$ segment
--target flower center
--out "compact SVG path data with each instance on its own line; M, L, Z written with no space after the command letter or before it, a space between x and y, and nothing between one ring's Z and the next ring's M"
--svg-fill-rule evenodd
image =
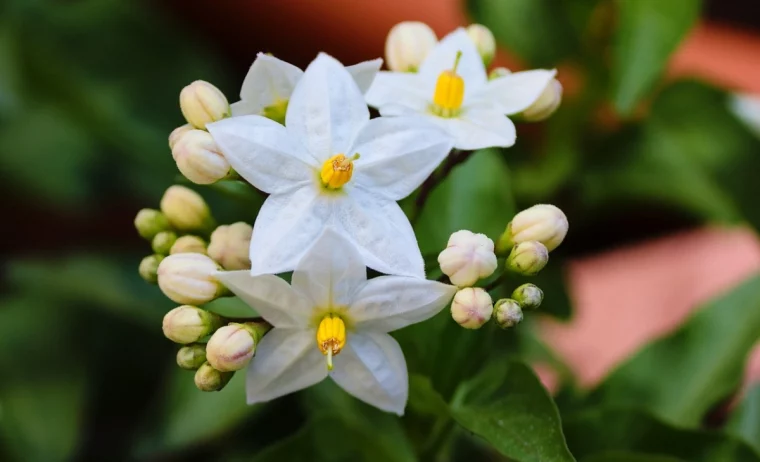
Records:
M351 179L353 170L353 162L359 158L359 154L357 153L348 159L344 154L338 154L333 156L324 163L321 170L320 175L321 180L324 187L333 190L339 189Z
M322 318L317 330L317 344L321 352L327 356L327 367L329 371L333 369L332 357L340 352L345 345L346 341L346 330L344 321L338 316L333 314L329 314Z
M452 117L457 115L462 105L464 93L465 85L463 78L456 73L459 62L461 58L462 52L458 50L455 60L453 68L442 72L439 76L436 85L433 100L432 111L437 115L443 117Z

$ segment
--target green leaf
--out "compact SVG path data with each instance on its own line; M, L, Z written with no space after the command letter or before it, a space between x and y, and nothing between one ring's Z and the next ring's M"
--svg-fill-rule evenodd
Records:
M438 253L445 247L451 234L462 229L467 229L477 233L483 233L495 239L503 232L507 224L514 215L515 209L510 187L509 172L499 150L490 149L476 152L462 165L455 168L447 178L430 195L415 230L423 253Z
M589 397L590 403L603 403L607 405L635 406L653 413L665 421L684 426L697 426L709 409L736 389L741 382L746 356L757 340L760 329L760 275L756 275L728 293L713 301L697 312L674 332L646 346L632 358L617 368Z
M682 459L667 456L653 455L613 451L590 455L590 456L581 459L581 462L689 462Z
M614 40L612 79L612 98L617 111L622 114L629 114L652 87L662 73L671 55L698 18L701 7L701 0L618 0L619 9L618 26Z
M414 374L409 377L410 381L409 386L409 399L408 405L410 409L417 413L424 415L431 415L444 418L449 416L449 406L441 396L434 388L429 377L426 377L418 374Z
M760 458L748 445L740 440L720 432L714 431L680 429L659 421L653 416L637 410L615 409L600 409L565 418L564 428L568 444L576 457L585 462L585 457L602 452L615 451L623 451L673 457L692 462L713 462L718 461L757 462Z
M741 403L734 409L726 426L726 431L733 435L741 438L753 447L756 452L760 453L760 385L755 385L745 396Z
M234 428L246 419L256 416L264 406L260 405L250 406L246 404L245 389L245 371L236 373L226 387L220 391L211 393L199 391L194 384L194 372L179 369L173 364L166 389L160 396L165 399L159 416L151 416L151 424L145 426L151 430L146 431L136 449L140 456L181 449L186 446L198 444L220 436Z
M0 419L0 429L11 453L15 454L18 461L33 462L50 462L71 460L79 443L84 406L85 392L85 384L81 374L70 370L64 374L46 375L38 377L34 380L12 381L4 383L0 388L0 408L2 412Z
M533 66L552 67L578 47L579 43L569 16L561 8L557 8L557 2L550 0L468 0L468 7L474 19L491 29L497 40Z
M524 364L499 362L491 364L477 377L463 384L452 406L452 415L460 425L489 442L502 455L520 462L543 461L575 461L566 445L558 412L551 398L532 371Z

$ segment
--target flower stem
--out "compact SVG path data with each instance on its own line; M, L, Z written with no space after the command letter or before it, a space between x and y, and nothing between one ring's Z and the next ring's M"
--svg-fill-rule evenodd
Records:
M427 178L420 188L420 191L415 200L415 206L410 220L413 225L418 221L430 194L438 184L445 180L452 170L458 165L466 161L474 151L465 151L454 149L449 155L441 167Z

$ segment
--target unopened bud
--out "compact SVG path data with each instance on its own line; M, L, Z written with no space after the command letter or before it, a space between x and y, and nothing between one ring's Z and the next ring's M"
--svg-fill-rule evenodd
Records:
M473 285L480 279L490 276L497 268L497 259L495 254L493 241L483 234L475 234L467 230L456 231L451 235L446 248L439 254L438 259L442 272L448 276L452 284L462 287Z
M390 70L398 72L416 72L425 58L437 43L437 38L433 30L425 23L414 21L406 21L397 24L390 30L386 40L385 47L386 64Z
M234 372L222 372L215 369L206 361L196 372L195 377L195 384L198 389L205 392L218 391L224 388L233 376Z
M197 184L210 184L225 178L229 173L231 168L229 163L214 140L210 133L202 130L191 130L186 133L177 141L172 150L172 155L181 173L191 181Z
M177 343L186 344L196 342L212 333L223 324L223 320L220 316L197 307L188 305L183 305L172 310L166 314L163 320L163 333L169 339Z
M176 144L183 135L189 131L193 130L193 126L189 124L185 124L173 130L170 134L168 140L170 149L173 149Z
M173 227L181 231L208 230L213 226L214 221L211 215L209 207L201 196L194 191L186 187L178 185L175 185L168 188L161 199L160 206L161 210Z
M465 288L458 291L455 295L451 305L451 314L453 319L461 326L468 329L478 329L491 319L493 309L492 300L489 294L483 288Z
M161 255L168 255L172 246L173 246L177 239L176 233L172 231L163 231L155 235L152 241L152 248L155 253Z
M518 302L512 299L499 299L494 306L494 319L497 325L502 328L505 329L512 327L522 322L523 318L522 308Z
M512 298L518 302L523 309L537 309L541 304L543 300L543 291L534 284L527 283L520 286L512 292Z
M206 124L220 120L231 115L229 103L223 93L213 85L204 81L198 80L183 88L180 94L180 106L182 113L189 124L199 129L205 129Z
M569 225L566 215L556 206L548 204L538 204L518 213L508 225L505 231L500 238L497 247L498 253L503 253L516 244L528 241L539 241L550 251L558 247L563 241L567 233Z
M555 112L559 106L562 100L563 88L558 80L552 79L537 100L527 109L521 115L522 120L529 122L537 122L545 120Z
M206 255L206 242L199 237L191 235L186 235L180 237L175 241L170 250L169 254L188 253L196 253Z
M191 253L178 253L167 257L162 260L158 269L158 285L166 296L177 303L197 305L206 303L226 294L227 290L214 276L216 272L222 269L218 264L206 255Z
M217 330L210 339L207 345L207 360L216 369L220 371L235 371L243 369L249 362L254 355L256 346L265 333L272 327L266 323L250 323L241 324L232 323Z
M512 250L506 261L506 265L509 270L528 276L535 275L543 269L548 262L549 257L549 253L546 247L538 241L528 241L517 244ZM160 283L160 273L159 275L159 285Z
M203 344L199 344L195 344L187 345L179 349L176 359L179 367L188 370L196 370L201 367L202 364L206 362L206 346Z
M225 270L231 270L251 269L251 262L249 256L250 243L252 236L252 227L243 221L229 225L224 225L217 227L211 235L210 242L208 248L208 255L216 261L220 263Z
M484 64L484 66L488 67L493 59L496 51L496 42L493 34L489 28L480 24L472 24L467 27L466 31L472 41L474 42Z
M488 79L490 80L494 80L511 74L510 70L504 67L497 67L493 69L492 69L490 73L488 75Z
M147 282L152 284L156 284L158 280L157 273L160 262L165 258L161 255L151 255L145 257L140 263L138 271L141 277Z
M152 209L141 209L135 217L134 224L140 236L147 240L152 240L155 235L162 231L169 230L170 226L169 220L167 218L161 211Z

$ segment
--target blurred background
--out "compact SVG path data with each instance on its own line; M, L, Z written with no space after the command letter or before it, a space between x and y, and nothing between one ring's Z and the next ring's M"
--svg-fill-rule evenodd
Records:
M546 290L545 313L508 340L484 342L455 373L415 350L412 331L399 333L413 371L428 374L444 396L500 348L533 363L564 413L603 396L625 395L626 385L600 385L587 401L578 399L645 344L677 329L668 361L630 361L609 378L621 378L630 365L665 402L680 380L721 383L731 393L695 394L681 407L708 409L707 426L723 426L731 402L741 402L740 381L755 396L751 378L760 375L760 361L743 373L746 358L760 332L760 289L722 306L726 293L760 270L760 245L755 231L760 224L760 100L746 95L760 95L760 3L750 0L675 0L660 12L622 15L635 2L600 0L388 0L381 2L337 0L232 1L0 0L0 188L5 205L0 294L0 461L278 460L277 451L286 443L319 460L353 460L359 450L310 452L321 440L342 436L344 427L378 440L379 461L392 459L379 448L415 445L396 435L419 424L413 414L403 423L365 408L326 385L262 406L246 407L241 373L220 393L204 394L193 388L192 375L174 365L175 346L161 335L161 318L174 305L137 275L137 264L150 250L131 223L140 207L156 207L165 188L180 179L166 141L171 130L184 123L177 103L180 89L197 78L214 83L234 102L244 77L257 52L269 52L302 68L322 49L348 64L382 56L386 32L400 20L426 21L441 37L458 26L480 21L493 30L501 47L496 64L511 68L557 67L566 92L562 108L546 123L518 126L518 145L466 164L430 201L418 233L424 254L437 254L451 231L467 228L497 237L515 211L541 201L555 203L568 213L572 231L538 285ZM198 187L220 223L253 222L261 199ZM324 406L357 416L326 435L306 428ZM760 412L747 412L733 425L751 444L760 445ZM455 202L453 190L461 183L474 186L479 208ZM683 423L674 408L653 401L648 409L668 422ZM718 318L689 318L691 311L720 296L708 313ZM704 359L674 378L670 366L691 358ZM731 315L734 323L721 323L715 306Z

